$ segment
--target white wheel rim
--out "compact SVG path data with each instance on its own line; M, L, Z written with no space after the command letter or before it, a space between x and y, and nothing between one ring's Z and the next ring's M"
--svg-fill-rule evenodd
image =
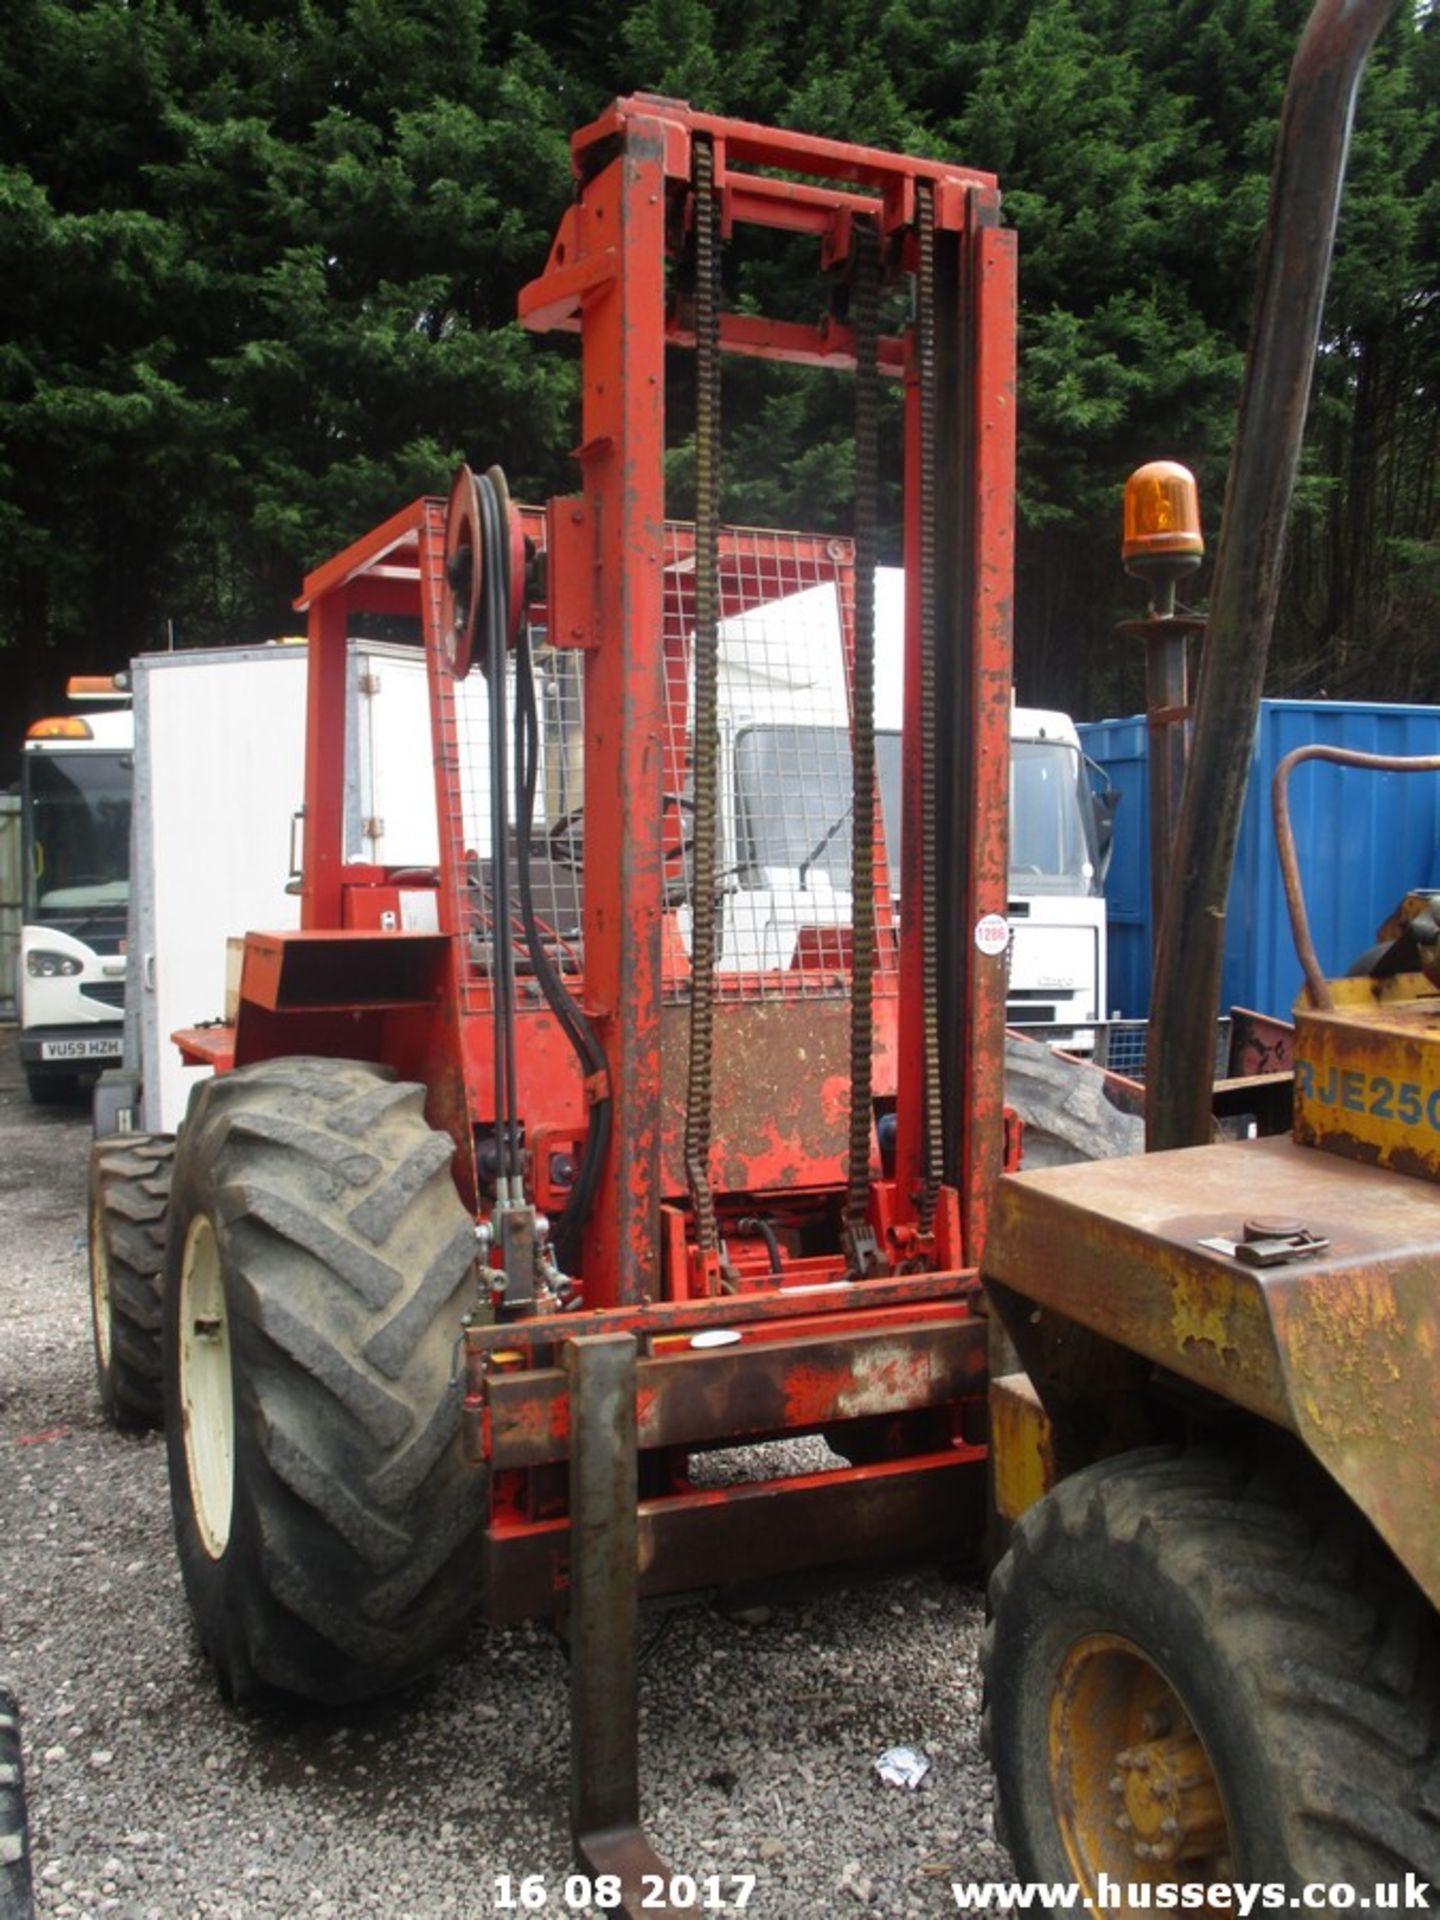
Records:
M104 1227L103 1207L98 1198L92 1207L90 1238L90 1264L92 1319L100 1371L108 1374L111 1361L112 1336L109 1267Z
M232 1521L234 1466L234 1405L227 1315L218 1244L209 1218L198 1214L188 1229L182 1260L179 1295L179 1382L185 1454L191 1504L202 1545L211 1559L219 1559L227 1546Z

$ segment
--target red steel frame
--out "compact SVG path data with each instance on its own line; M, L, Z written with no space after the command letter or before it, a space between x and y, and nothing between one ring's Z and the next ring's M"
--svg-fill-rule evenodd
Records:
M594 590L586 698L608 723L586 743L587 818L604 822L597 873L619 876L613 896L586 895L586 990L601 1027L615 1102L616 1154L597 1205L586 1273L586 1302L622 1306L647 1298L660 1265L660 1092L661 764L654 747L666 730L662 662L654 639L661 629L665 343L688 340L683 313L667 308L665 269L670 219L690 180L693 137L711 141L723 233L748 224L813 234L824 266L847 259L856 215L877 219L884 239L913 255L916 185L933 188L937 234L954 236L961 255L959 282L973 345L970 448L974 590L950 629L968 657L973 735L969 781L970 846L962 924L1005 912L1014 420L1014 237L999 230L996 182L986 174L694 113L680 103L641 96L620 101L571 142L580 192L561 224L544 273L519 296L526 327L579 330L583 357L582 510L593 531ZM951 1175L960 1190L964 1228L959 1256L973 1265L1001 1149L1003 966L966 943L964 992L963 1143ZM921 977L918 926L925 910L912 800L907 798L900 981L898 1145L893 1218L908 1224L921 1178ZM853 368L855 343L846 330L723 315L722 347L775 360ZM885 342L881 364L906 378L906 559L913 587L919 555L919 396L913 341ZM918 593L908 593L907 741L918 737ZM907 797L915 793L917 756L907 748ZM755 168L842 184L806 185Z
M573 1333L622 1330L642 1335L642 1393L671 1408L700 1393L708 1414L641 1416L641 1430L666 1462L663 1496L646 1504L656 1590L736 1571L736 1535L716 1523L714 1554L699 1551L706 1513L736 1502L750 1513L773 1486L698 1493L687 1482L686 1447L824 1427L864 1416L912 1416L912 1441L876 1464L787 1481L797 1525L755 1553L755 1572L812 1556L818 1530L861 1523L881 1548L937 1537L956 1467L982 1458L981 1434L959 1406L983 1394L983 1323L971 1315L988 1191L1004 1154L1002 1055L1005 961L969 937L982 916L1005 913L1014 411L1014 252L989 175L695 114L682 104L643 96L619 102L572 142L578 186L542 275L520 294L524 324L580 332L584 391L579 494L523 516L528 536L548 549L547 629L552 644L582 650L585 663L584 1007L605 1052L614 1134L584 1239L584 1311L467 1330L467 1401L475 1450L495 1469L491 1612L528 1612L564 1583L566 1398L550 1354ZM856 217L876 220L892 270L914 268L916 187L929 186L951 309L940 316L960 388L946 453L963 481L948 537L964 551L939 612L964 725L960 839L938 903L924 902L919 826L920 372L913 334L881 343L880 369L905 381L907 599L903 905L893 995L877 1001L878 1091L896 1096L895 1177L872 1181L872 1219L894 1271L855 1281L838 1252L786 1258L780 1277L742 1260L738 1297L694 1298L685 1200L664 1177L666 1059L683 1050L684 1021L665 1017L664 791L676 782L662 640L666 540L663 482L665 350L691 342L687 314L668 300L666 264L683 229L695 137L710 140L723 234L758 225L815 237L822 267L846 261ZM456 1135L459 1185L478 1211L473 1129L489 1122L489 1009L463 981L454 729L439 648L444 506L419 500L306 579L310 647L303 920L299 935L249 937L235 1037L186 1035L190 1057L240 1064L280 1052L365 1053L427 1082L432 1120ZM352 616L420 611L430 655L440 833L439 933L381 930L399 891L387 870L342 865L346 635ZM959 1008L948 1072L959 1075L958 1113L933 1234L918 1235L916 1197L924 1178L921 918L929 903L963 931L944 954ZM521 1106L529 1136L583 1130L579 1075L548 1009L521 1007ZM792 364L854 367L854 339L845 328L724 315L722 347ZM804 1143L783 1135L785 1154L749 1162L745 1195L716 1193L720 1207L805 1186ZM687 1345L692 1332L716 1323L745 1331L744 1355L726 1369ZM716 1004L716 1059L743 1042L746 1006ZM818 1012L802 999L777 1014L791 1032ZM715 1168L725 1166L726 1109L717 1097ZM871 1506L844 1508L847 1487Z

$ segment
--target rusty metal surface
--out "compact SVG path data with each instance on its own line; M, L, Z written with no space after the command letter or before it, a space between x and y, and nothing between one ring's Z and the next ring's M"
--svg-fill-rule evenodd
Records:
M848 998L838 993L834 1000L730 1002L715 1006L715 1050L712 1071L712 1100L723 1120L711 1149L711 1178L717 1192L748 1192L839 1185L845 1176L850 1099ZM684 1006L665 1006L661 1020L662 1088L661 1143L662 1191L668 1197L686 1192L683 1140L687 1097L688 1014ZM874 1086L883 1095L896 1084L894 1003L881 995L876 1002Z
M970 529L964 517L946 527L948 539L942 552L940 494L958 476L942 471L938 453L941 431L940 342L952 364L964 370L959 381L948 382L944 400L966 420L971 402L965 390L965 357L973 336L974 316L963 303L947 301L943 318L939 311L934 190L926 183L916 192L917 310L915 331L919 401L918 711L922 715L918 786L918 895L915 918L919 951L918 971L911 975L920 1000L921 1084L920 1196L916 1211L919 1230L929 1233L940 1185L945 1177L945 1097L941 1071L941 1031L939 845L941 826L941 765L961 792L973 749L969 687L962 680L945 705L955 711L948 733L939 699L939 576L942 565L963 575L971 560ZM959 476L962 494L973 484L973 467L966 461ZM961 665L965 662L973 634L962 635ZM960 243L950 240L947 253Z
M969 885L962 911L974 917L958 927L966 958L966 992L957 1031L942 1046L942 1077L953 1086L955 1049L961 1050L959 1127L948 1121L946 1180L962 1192L964 1260L975 1265L983 1252L991 1196L1003 1164L1004 1031L1009 954L981 953L973 935L981 917L1008 912L1009 759L1009 691L1012 679L1013 566L1016 444L1015 440L1017 236L994 225L994 213L982 210L970 262L977 315L973 382L976 465L973 516L975 595L968 698L973 734L957 817L950 826L965 848ZM950 962L942 942L941 979ZM948 871L943 840L940 871Z
M1230 1049L1227 1072L1230 1077L1244 1078L1290 1072L1293 1067L1294 1028L1293 1023L1245 1008L1232 1007L1230 1011Z
M600 1306L636 1302L652 1287L659 1267L659 1217L661 929L663 908L662 767L658 750L666 724L663 629L665 207L663 126L640 113L628 124L623 149L587 186L580 207L589 247L615 254L615 279L605 295L585 302L582 336L583 412L579 461L594 517L597 647L586 659L586 713L603 717L603 724L588 725L583 779L587 831L584 921L586 1004L607 1061L613 1128L587 1232L584 1276L587 1299Z
M949 1451L863 1469L726 1487L640 1502L637 1515L641 1598L736 1585L816 1568L898 1557L921 1559L976 1549L983 1526L986 1496L984 1459L978 1450ZM569 1523L561 1519L486 1534L484 1583L487 1618L498 1625L544 1616L564 1602L570 1576Z
M564 1356L577 1443L571 1460L570 1677L571 1733L570 1822L577 1858L586 1869L618 1873L622 1882L621 1912L638 1915L643 1907L644 1875L659 1870L666 1886L669 1878L640 1828L637 1537L638 1462L635 1413L636 1342L631 1335L588 1337L567 1343Z
M920 335L907 397L907 498L928 486L933 507L933 697L927 693L922 607L912 587L907 602L907 723L933 734L934 804L927 814L923 785L907 797L902 847L902 997L896 1184L903 1201L915 1190L928 1198L937 1177L959 1194L963 1259L978 1261L989 1197L1003 1157L1003 1032L1008 953L977 943L979 923L1008 913L1009 739L1014 531L1016 242L1000 228L994 199L974 191L964 198L964 225L943 217L946 194L936 189L933 258L934 336ZM925 578L926 529L914 512L905 527L908 576ZM932 355L935 394L925 395Z
M715 984L720 928L717 892L720 780L719 689L719 526L721 467L720 247L714 188L714 149L707 139L692 146L695 331L695 489L693 679L693 737L689 772L692 807L693 870L685 1139L686 1174L697 1245L707 1264L707 1278L713 1291L718 1281L719 1236L710 1173Z
M1231 1143L1005 1178L999 1186L986 1272L1037 1306L1078 1324L1297 1434L1373 1523L1431 1598L1440 1600L1440 1536L1432 1524L1440 1477L1440 1206L1432 1186L1383 1169L1362 1166L1279 1139ZM1199 1244L1214 1235L1238 1239L1246 1219L1293 1219L1330 1244L1324 1256L1260 1272Z
M958 1300L976 1291L974 1273L923 1274L857 1282L844 1280L842 1260L835 1256L834 1278L772 1289L745 1291L727 1298L644 1303L631 1308L572 1312L495 1325L473 1325L466 1329L465 1344L472 1371L493 1349L527 1350L591 1332L630 1331L652 1336L671 1333L695 1334L708 1328L741 1327L760 1322L784 1323L789 1332L803 1332L834 1317L863 1314L868 1322L889 1310L897 1314L914 1310L926 1302Z
M665 1916L687 1911L673 1907L663 1893L671 1884L671 1868L658 1856L639 1827L628 1827L610 1831L590 1831L576 1838L577 1860L597 1884L602 1876L612 1876L620 1882L621 1896L618 1904L606 1909L622 1916L622 1920L643 1920L643 1916L658 1914Z
M875 735L875 573L878 549L877 527L879 420L878 323L880 284L878 229L872 221L851 222L855 248L851 294L856 333L854 535L855 586L851 696L853 720L851 821L864 824L875 819L877 795ZM861 829L851 833L851 1014L849 1071L851 1086L844 1234L854 1270L862 1276L874 1263L874 1248L868 1241L872 1150L873 1038L876 957L875 834Z
M1229 1009L1229 1048L1225 1077L1214 1083L1213 1108L1224 1138L1242 1137L1249 1129L1265 1136L1291 1132L1295 1029L1291 1022L1241 1007Z
M1294 1134L1301 1143L1434 1182L1440 1179L1440 994L1419 974L1401 974L1382 980L1359 978L1327 982L1328 1009L1297 1007L1295 1033Z
M1158 938L1171 869L1172 847L1182 799L1189 737L1188 621L1154 618L1144 623L1148 746L1149 848L1152 926Z
M1047 1493L1058 1478L1051 1424L1031 1381L1022 1371L993 1378L989 1391L990 1434L995 1506L1000 1519L1013 1522Z
M981 1319L950 1320L779 1341L759 1337L717 1350L684 1350L639 1360L636 1375L636 1417L640 1447L682 1446L723 1439L738 1441L843 1420L944 1406L984 1390L986 1327ZM496 1471L568 1459L574 1440L569 1383L562 1367L492 1374L485 1384L489 1460Z
M1166 909L1158 938L1152 1004L1152 1072L1147 1083L1147 1143L1153 1151L1202 1142L1210 1135L1209 1054L1218 1007L1226 906L1280 580L1287 515L1304 427L1355 96L1370 47L1394 10L1397 0L1318 0L1294 61L1282 112L1245 379L1222 518L1222 537L1210 594L1210 620Z

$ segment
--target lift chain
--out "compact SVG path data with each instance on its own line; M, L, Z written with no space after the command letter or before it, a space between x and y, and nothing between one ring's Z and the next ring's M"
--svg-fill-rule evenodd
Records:
M921 950L924 1074L924 1179L917 1209L920 1232L930 1232L944 1169L942 1092L940 1070L937 857L937 766L936 731L937 629L936 598L938 506L936 487L938 388L936 326L934 200L931 182L918 182L916 192L918 240L918 325L920 393L920 686L919 719L921 739Z
M716 900L718 807L718 588L720 409L719 271L711 142L697 138L694 143L695 332L697 393L694 612L694 707L692 719L693 847L691 974L687 1103L684 1140L686 1174L701 1255L718 1255L719 1240L709 1167L712 1097L714 978L717 942Z
M854 624L852 766L853 771L851 892L850 1113L845 1233L849 1263L861 1278L879 1264L869 1223L870 1157L872 1127L873 991L876 944L874 857L875 783L874 702L875 658L875 583L878 542L879 316L879 236L873 221L858 218L854 224L854 269L852 303L856 358L854 530Z

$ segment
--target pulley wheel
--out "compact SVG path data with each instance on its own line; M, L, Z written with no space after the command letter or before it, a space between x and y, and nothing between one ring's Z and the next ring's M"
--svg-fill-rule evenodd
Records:
M461 466L455 476L448 501L445 528L444 584L442 598L442 647L454 676L462 679L473 665L483 560L480 500L475 476L467 464Z
M452 485L446 520L445 579L443 602L443 641L450 668L457 678L463 678L477 662L484 667L485 646L477 647L477 632L486 566L498 565L501 553L508 555L509 577L506 604L506 643L512 645L518 635L523 617L526 550L519 517L513 510L504 471L496 464L480 480L467 465L460 468ZM500 551L495 550L492 536L486 536L480 489L488 483L498 510Z
M514 644L519 636L525 604L526 545L519 515L513 507L506 477L502 468L497 463L488 469L485 477L491 482L499 508L503 537L508 545L509 565L509 591L507 605L507 644Z

